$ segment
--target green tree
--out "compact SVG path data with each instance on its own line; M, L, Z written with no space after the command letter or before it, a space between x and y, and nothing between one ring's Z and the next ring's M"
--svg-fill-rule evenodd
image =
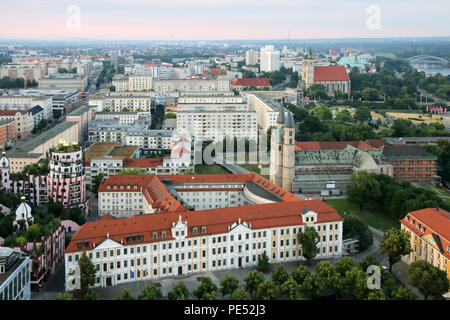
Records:
M231 298L233 300L249 300L251 299L249 295L246 292L244 288L238 288L232 293Z
M304 231L297 234L297 240L299 245L301 245L302 251L302 255L307 261L307 263L309 263L311 259L314 259L318 253L318 250L317 245L320 239L318 234L314 227L310 227L306 226Z
M292 279L294 279L298 285L302 285L305 279L310 275L311 275L311 271L304 265L300 265L298 268L293 271L292 271L291 275Z
M135 300L135 297L132 296L128 288L124 288L121 292L119 298L118 296L117 300Z
M270 265L269 258L267 255L266 251L264 251L258 258L258 270L262 272L267 272L269 269Z
M321 279L322 277L325 287L332 287L334 283L338 280L339 276L336 277L336 274L334 266L329 262L327 261L322 261L318 263L316 267L315 272Z
M239 280L234 277L230 274L228 273L221 282L220 284L221 288L221 291L223 296L230 295L237 289L239 284Z
M290 278L287 279L280 287L280 292L282 295L290 300L296 300L300 298L300 287L294 279Z
M423 260L422 260L411 263L409 267L408 272L408 276L410 284L414 286L421 291L424 295L425 301L430 296L437 298L441 298L441 295L445 293L449 290L449 281L446 272L439 269L428 262Z
M160 289L153 285L148 285L143 289L141 295L137 298L140 300L161 300L162 298L162 293Z
M103 181L104 175L103 173L99 173L92 179L92 183L93 187L92 186L92 191L94 194L98 194L98 190L100 186L102 179Z
M322 278L317 275L318 274L313 273L306 277L303 282L300 289L301 293L302 293L310 299L314 299L322 294L325 288L325 284Z
M357 216L349 215L344 218L343 229L343 234L344 238L355 238L359 240L359 247L360 251L364 250L371 246L373 242L373 235L368 226L368 224L363 221Z
M248 293L252 296L255 294L257 289L259 285L264 279L263 275L262 273L257 271L258 270L253 270L248 273L244 280L246 284L245 288Z
M73 294L66 292L58 294L55 298L55 300L75 300Z
M372 120L372 118L370 110L366 107L358 107L354 115L354 119L361 122L361 123Z
M367 300L387 300L386 296L384 294L383 290L379 290L380 289L376 290L372 290L368 293L367 298Z
M256 299L261 300L273 300L278 298L278 291L276 285L273 281L265 280L263 280L258 286L256 292Z
M282 265L281 265L277 267L272 271L271 276L272 281L278 286L280 286L287 281L290 277L289 273L288 273Z
M217 286L212 282L211 278L207 277L202 277L201 280L200 284L197 289L193 292L196 297L201 300L205 300L206 295L207 293L211 294L215 294L217 291Z
M391 271L393 264L401 260L401 256L409 254L411 252L410 239L409 235L406 231L393 228L391 228L383 234L380 246L380 252L389 256L389 271Z
M368 255L362 260L358 263L359 267L364 271L366 271L369 266L372 265L378 266L381 267L380 263L379 263L373 255Z
M84 295L84 299L87 300L104 300L104 298L94 291L90 291Z
M331 120L332 118L332 114L330 110L325 106L322 105L314 109L314 111L315 115L319 117L322 121L325 120Z
M181 281L177 283L179 284L173 286L171 292L168 293L168 299L171 300L185 300L189 299L188 292L188 291L183 281Z
M80 276L81 290L86 293L89 287L90 286L95 284L96 268L95 266L87 255L85 250L83 252L79 260L78 264L80 271Z
M391 296L390 296L392 300L417 300L418 297L408 288L404 286L399 286L398 288L392 291Z
M357 174L351 177L351 182L347 188L347 198L349 202L358 204L361 210L364 206L364 205L370 202L375 198L379 198L381 196L381 192L379 182L375 179L375 175L366 171L358 171Z
M353 119L350 112L347 110L343 110L338 113L337 113L336 117L336 121L343 123L346 122L352 122Z
M336 262L335 268L338 273L342 276L345 276L346 272L354 268L355 267L357 267L357 262L356 264L355 260L350 257L343 257Z
M42 232L39 226L40 225L34 224L33 225L29 227L26 231L26 235L28 242L33 242L33 240L37 240L41 238L42 234Z
M339 291L339 295L350 298L354 298L359 300L363 300L367 297L369 290L367 284L368 274L360 269L356 266L351 269L345 272L345 276L342 281L342 284Z

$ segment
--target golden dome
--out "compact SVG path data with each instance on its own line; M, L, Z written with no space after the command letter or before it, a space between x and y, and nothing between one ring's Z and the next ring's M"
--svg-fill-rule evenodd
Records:
M20 200L21 199L23 201L27 200L26 199L25 196L21 196Z
M6 155L6 152L4 151L3 150L2 155Z
M70 144L66 142L62 145L66 148L67 148L71 145Z
M72 144L74 147L78 146L78 143L76 142L72 142Z

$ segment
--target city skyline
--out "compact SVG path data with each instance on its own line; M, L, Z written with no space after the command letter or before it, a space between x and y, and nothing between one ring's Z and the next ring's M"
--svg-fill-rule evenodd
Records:
M167 1L156 0L150 1L138 0L124 1L118 0L74 1L41 1L19 0L12 3L0 3L0 10L5 13L0 22L0 39L45 40L64 40L76 38L88 38L94 40L213 40L312 39L366 38L403 37L444 37L449 35L450 23L446 17L450 4L441 0L432 0L427 2L411 1L407 4L399 3L345 0L339 2L327 0L318 2L309 0L297 1L257 1L253 0L235 1L215 1L195 0L186 5L184 1L177 0Z

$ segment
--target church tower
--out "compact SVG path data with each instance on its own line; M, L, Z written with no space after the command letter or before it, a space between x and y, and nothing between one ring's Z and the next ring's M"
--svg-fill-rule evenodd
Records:
M282 107L277 120L276 127L272 129L271 141L270 164L270 181L289 192L292 192L292 184L295 172L295 125L292 114L289 112L285 112L284 107Z
M295 173L295 126L292 114L291 112L288 112L284 128L283 147L282 158L283 156L282 179L282 188L289 192L292 192L292 186Z
M314 60L312 54L311 48L310 47L309 52L310 53L305 54L302 60L302 81L303 79L305 89L309 89L314 83Z
M0 160L0 166L1 182L0 186L8 190L11 190L10 170L10 164L5 152L2 152L2 156Z

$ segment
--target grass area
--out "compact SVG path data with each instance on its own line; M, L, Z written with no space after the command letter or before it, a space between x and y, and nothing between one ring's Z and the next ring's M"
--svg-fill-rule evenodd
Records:
M218 165L215 164L211 165L202 164L198 165L195 165L195 170L196 174L229 174L230 172L224 168Z
M433 187L432 190L436 192L440 197L443 201L443 206L445 210L450 210L450 192L447 190L443 188Z
M238 157L237 155L233 154L231 155L227 155L226 157L227 161L235 161L235 164L251 172L254 172L263 176L264 178L269 179L269 175L263 175L261 174L261 170L258 163L248 163L250 162L250 158L248 154L245 154L245 157L243 156ZM262 165L262 168L267 168L266 172L268 173L268 168L269 170L270 164L268 163ZM259 161L259 157L253 157L251 158L252 162L254 162L256 158L257 160L255 161ZM241 163L243 164L237 162L238 160L242 162L245 158L245 163Z
M332 199L324 201L329 205L336 209L341 217L344 217L349 214L357 216L369 225L381 231L385 231L393 227L398 228L400 227L400 223L396 220L392 218L385 213L381 210L376 211L366 209L360 210L358 205L350 203L347 199Z

